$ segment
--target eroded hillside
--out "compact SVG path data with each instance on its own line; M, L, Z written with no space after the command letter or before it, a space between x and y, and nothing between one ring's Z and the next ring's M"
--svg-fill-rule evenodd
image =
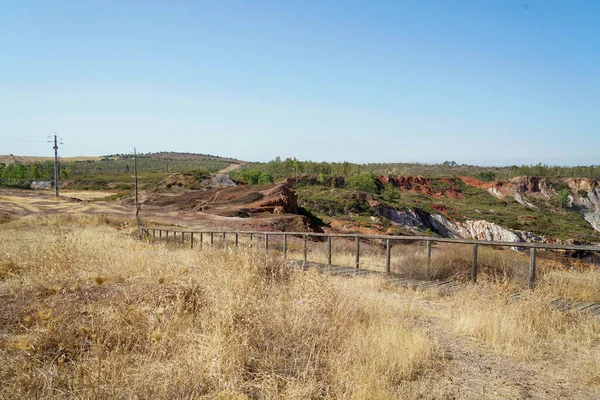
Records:
M299 194L299 204L335 226L340 226L339 220L346 220L346 226L360 231L362 227L375 228L381 231L396 232L399 228L416 233L430 232L444 237L473 238L484 240L553 242L558 241L600 242L600 190L596 181L585 178L556 178L518 177L505 182L485 182L471 177L429 178L406 176L378 176L374 179L378 189L368 193L350 188L343 179L324 181L308 177L301 179L296 187Z

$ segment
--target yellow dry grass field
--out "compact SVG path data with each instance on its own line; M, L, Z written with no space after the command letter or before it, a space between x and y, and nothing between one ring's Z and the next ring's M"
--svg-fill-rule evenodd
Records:
M448 399L566 398L595 399L600 398L600 322L586 314L565 313L550 305L554 286L574 295L596 296L599 292L588 281L598 282L599 270L563 271L543 275L536 291L513 299L506 287L491 274L476 286L467 285L453 292L416 291L392 285L381 277L335 277L291 267L278 252L266 252L260 248L223 246L197 248L143 238L116 218L74 215L30 215L0 225L0 398L176 398L199 399Z

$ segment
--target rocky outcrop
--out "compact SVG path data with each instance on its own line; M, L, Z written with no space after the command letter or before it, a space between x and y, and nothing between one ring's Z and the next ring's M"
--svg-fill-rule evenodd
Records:
M229 175L220 173L218 173L211 177L211 183L213 187L227 187L236 186L236 184L231 178Z
M392 208L384 208L380 210L380 215L393 223L412 231L424 231L431 228L431 225L428 213L426 218L422 216L423 213L412 209L404 210L399 210Z
M273 187L259 192L263 196L258 200L239 209L252 214L266 212L270 212L276 214L283 214L287 213L296 214L298 213L298 198L297 194L294 190L283 184L278 184Z
M570 178L566 180L571 190L570 202L570 206L581 213L584 218L595 230L600 232L600 186L597 182L590 179L580 178Z
M230 186L204 191L192 191L177 195L170 194L155 195L148 199L147 204L168 208L174 211L198 215L204 218L209 216L218 220L220 224L235 226L240 229L274 230L289 231L305 231L322 232L321 228L315 225L310 218L299 214L297 193L285 184L271 184L260 186L241 185L237 186Z
M518 177L511 179L508 183L496 182L483 182L471 177L460 177L466 184L486 190L491 194L500 199L511 197L524 206L528 208L535 208L532 199L551 200L555 198L558 194L556 187L567 186L570 192L569 199L569 207L581 213L583 217L596 231L600 232L600 184L596 181L586 178L569 178L553 179L534 177Z
M382 216L388 219L394 224L400 225L406 229L415 233L421 232L429 229L443 237L454 238L464 238L489 241L493 241L512 242L516 243L523 242L543 242L544 239L530 232L518 231L509 230L497 224L482 220L453 221L440 214L435 214L431 215L421 210L407 209L409 210L400 210L389 208L385 208L380 211Z
M444 197L456 199L460 199L465 198L458 188L456 180L452 178L440 178L434 180L417 176L377 176L376 179L380 187L391 185L403 191L410 191L418 193L422 193L428 196L436 198L440 198Z
M34 189L49 189L53 187L53 185L52 181L32 181L31 184L31 188Z

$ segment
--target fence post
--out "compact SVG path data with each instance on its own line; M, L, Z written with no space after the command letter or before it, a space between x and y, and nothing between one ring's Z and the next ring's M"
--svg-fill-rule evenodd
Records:
M181 243L184 244L185 236L185 232L181 232Z
M156 236L156 229L153 229L153 238L157 237Z
M360 239L358 235L356 235L355 240L355 268L357 269L359 268L360 250Z
M427 274L431 279L431 259L432 243L429 239L426 243L426 247L427 267Z
M235 232L235 247L238 247L239 243L239 236L238 232Z
M475 284L477 280L478 257L478 244L474 244L472 250L473 254L472 265L471 278L472 284Z
M169 231L167 230L165 230L166 239L168 239L169 235Z
M249 240L249 247L252 248L253 244L253 233L250 233Z
M199 246L202 251L203 245L203 232L200 232L200 237Z
M264 235L265 241L265 251L267 251L268 253L269 247L268 242L269 236L266 232Z
M193 249L194 243L194 232L190 232L190 248Z
M224 249L226 246L226 232L223 232L222 237L222 245Z
M307 248L308 244L308 235L305 234L304 237L304 246L303 251L304 261L306 262L307 260L307 256L308 252Z
M391 269L391 243L390 239L387 239L386 242L386 272L389 273L390 273Z
M327 239L327 264L330 265L332 264L332 240L331 236L328 236Z
M283 252L284 260L287 256L287 235L285 234L283 234Z
M210 232L210 246L213 247L214 243L214 232Z
M159 239L162 238L162 229L159 229Z
M530 261L529 282L529 289L533 290L534 288L534 284L536 273L536 248L532 247L531 249L530 247Z

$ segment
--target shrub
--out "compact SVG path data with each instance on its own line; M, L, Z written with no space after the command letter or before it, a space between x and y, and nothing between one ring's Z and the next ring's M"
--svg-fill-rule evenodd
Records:
M274 179L273 176L267 173L261 173L258 178L257 184L260 185L270 184L274 183Z
M258 170L254 169L244 169L241 174L242 178L242 180L251 185L257 185L260 177L262 173Z
M353 189L358 190L369 193L377 193L379 190L375 176L371 173L360 173L352 175L348 180L348 187Z
M365 197L356 194L352 194L346 201L344 208L344 213L348 214L351 213L359 214L369 216L373 213L373 208L371 208L368 202Z
M389 183L384 187L384 189L382 195L383 199L386 201L390 202L394 202L400 199L400 192L393 184Z
M570 200L569 199L570 194L570 190L566 189L561 189L558 193L554 200L555 205L558 207L565 209L569 207Z
M475 177L480 180L483 181L487 182L491 182L496 180L496 176L493 172L489 171L490 172L480 172L475 174Z

